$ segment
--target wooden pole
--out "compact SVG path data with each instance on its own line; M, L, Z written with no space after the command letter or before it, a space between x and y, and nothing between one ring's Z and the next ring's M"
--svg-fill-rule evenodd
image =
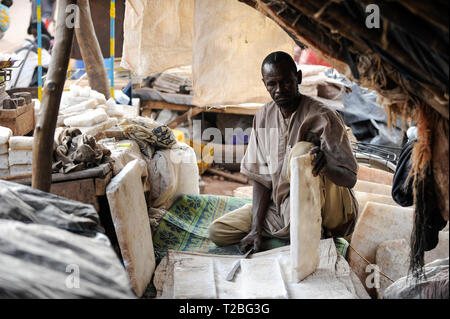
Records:
M111 91L109 86L109 82L104 60L98 40L96 36L94 26L92 20L89 2L89 0L78 0L79 12L79 26L81 27L75 29L75 33L82 57L84 62L89 83L92 89L105 95L106 99L111 98Z
M74 25L67 25L74 13L70 10L66 11L69 5L76 5L78 0L60 0L59 4L54 48L43 92L41 108L41 115L38 120L34 133L33 160L33 166L32 187L46 192L50 191L51 184L52 162L52 158L54 142L54 136L61 97L63 90L72 46L74 31Z

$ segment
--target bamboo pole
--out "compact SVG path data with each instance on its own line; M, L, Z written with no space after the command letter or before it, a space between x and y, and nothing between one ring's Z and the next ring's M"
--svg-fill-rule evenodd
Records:
M73 14L69 9L66 13L66 8L70 5L76 5L78 0L60 0L57 15L57 22L55 40L52 57L43 91L41 110L41 114L36 125L34 133L33 160L33 166L32 187L46 192L50 191L51 184L52 162L52 157L54 142L54 136L61 97L63 91L72 45L74 33L74 26L67 24Z
M99 43L97 38L92 20L89 2L89 0L78 0L79 12L79 26L81 27L75 29L76 37L84 63L89 83L92 89L101 93L104 94L106 99L111 98L111 91L109 85L108 75L106 71L105 64Z

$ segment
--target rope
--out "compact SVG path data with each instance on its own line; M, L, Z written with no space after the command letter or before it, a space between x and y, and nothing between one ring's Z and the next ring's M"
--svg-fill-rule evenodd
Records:
M349 242L349 247L354 250L356 254L360 257L369 265L374 264L370 262L364 257L356 250L356 248L355 250ZM385 274L380 270L379 269L379 273L383 275L385 277L392 282L396 282L390 278L390 277Z

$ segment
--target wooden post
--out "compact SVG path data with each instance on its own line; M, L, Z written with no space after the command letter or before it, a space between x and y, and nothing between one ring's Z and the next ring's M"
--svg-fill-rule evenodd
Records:
M76 5L78 0L60 0L59 4L55 39L55 43L45 85L43 91L41 110L41 114L35 128L34 135L33 158L33 166L32 187L46 192L50 191L51 184L52 162L52 157L54 142L54 136L61 97L63 90L72 46L74 31L74 25L67 25L73 15L73 11L65 9L70 5Z
M100 46L97 38L92 20L89 2L89 0L78 0L80 28L76 28L75 31L76 37L85 66L89 84L91 88L105 95L108 100L111 96L111 91L109 87L109 83L104 61Z

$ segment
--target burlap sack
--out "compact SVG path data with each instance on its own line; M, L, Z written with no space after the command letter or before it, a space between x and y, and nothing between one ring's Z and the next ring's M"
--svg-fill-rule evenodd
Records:
M294 41L276 23L252 8L238 1L220 0L196 0L195 3L193 68L194 96L193 104L200 106L215 105L224 105L253 102L258 103L265 103L271 100L261 79L261 63L268 54L274 51L284 51L293 55Z
M154 73L160 73L170 68L192 64L192 54L194 15L194 0L127 0L126 7L124 25L124 39L123 54L121 66L132 71L138 75L147 76Z

